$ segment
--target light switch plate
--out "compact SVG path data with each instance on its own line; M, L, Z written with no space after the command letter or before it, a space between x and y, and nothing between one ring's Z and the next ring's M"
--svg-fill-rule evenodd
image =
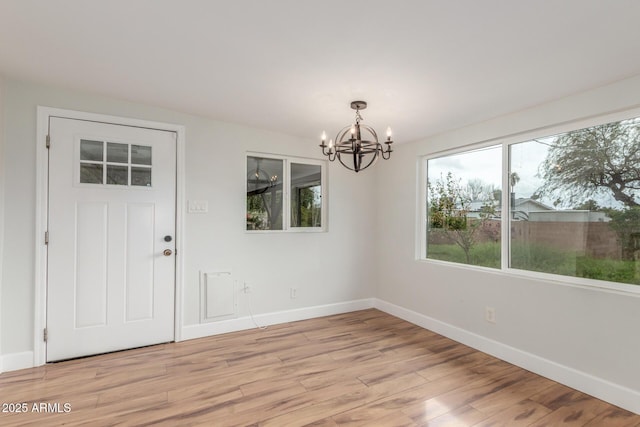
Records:
M192 200L188 202L188 213L207 213L208 211L208 201L204 200Z

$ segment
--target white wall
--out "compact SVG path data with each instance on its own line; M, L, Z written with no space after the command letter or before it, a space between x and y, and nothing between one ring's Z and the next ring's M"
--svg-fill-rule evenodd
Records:
M377 172L379 199L377 204L379 265L377 298L396 306L399 311L439 327L444 331L486 345L486 349L499 349L494 353L511 353L558 368L558 372L569 375L571 371L582 379L593 376L596 381L581 388L591 390L592 384L610 384L622 396L617 402L635 396L634 410L640 411L638 400L640 396L640 342L638 331L640 323L640 295L626 294L568 286L558 283L485 270L445 265L416 259L417 228L417 162L421 156L448 149L637 106L640 81L640 76L489 121L432 137L423 141L396 147L395 157ZM486 305L496 308L497 323L492 325L483 319Z
M2 76L0 76L0 310L2 306L2 282L4 239L4 191L5 169L3 152L4 152L4 82ZM0 314L0 355L2 355L2 329L3 321L1 313ZM3 371L2 357L0 357L0 372Z
M373 270L361 267L367 265L366 256L373 246L373 218L360 213L373 211L374 197L371 174L352 174L335 164L328 166L329 198L329 233L245 234L245 152L251 151L319 158L317 142L142 105L119 101L96 95L85 94L6 79L3 103L6 115L5 166L5 247L12 248L3 255L1 320L2 354L22 354L33 350L34 284L35 167L36 109L38 105L179 124L186 126L186 199L191 200L209 200L209 214L186 214L185 281L184 319L187 326L199 323L199 271L232 271L235 280L251 282L253 313L260 314L337 303L371 297L375 290ZM240 300L238 316L247 316L247 303ZM290 299L288 289L293 286L298 288L297 299Z

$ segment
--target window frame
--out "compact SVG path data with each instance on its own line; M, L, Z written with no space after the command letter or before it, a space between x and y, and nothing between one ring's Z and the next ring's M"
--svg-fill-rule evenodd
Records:
M419 182L419 191L420 199L418 203L418 216L417 221L420 232L420 236L416 244L416 256L418 260L426 260L438 263L443 263L471 267L493 272L502 270L499 268L495 268L477 265L427 258L428 208L427 210L428 192L427 180L428 178L428 161L454 155L468 153L492 147L502 147L502 156L504 156L504 146L499 142L495 140L489 140L479 143L440 151L427 155L420 156L418 160ZM501 265L503 265L504 251L502 244L502 237L505 231L503 218L501 212ZM505 200L505 195L503 190L501 198L502 207L504 206ZM504 188L505 177L503 175L501 184ZM508 202L508 195L506 195L506 199ZM504 167L504 161L501 166Z
M283 170L282 185L283 189L282 204L282 229L275 229L255 230L247 229L245 224L245 232L251 234L278 233L312 233L325 232L328 230L327 223L328 214L327 189L327 164L325 160L321 160L310 158L249 151L245 153L244 172L245 170L244 181L245 195L244 208L245 218L247 213L246 193L247 183L247 177L249 173L247 166L247 161L249 157L257 157L266 159L281 160L283 163ZM321 227L300 227L291 225L291 210L292 206L291 193L291 163L307 165L319 166L321 175L320 183L321 187L321 213L320 217Z
M640 117L640 108L634 108L587 117L535 128L474 143L421 155L417 157L418 195L416 214L416 236L415 249L416 261L431 264L488 272L495 274L539 280L565 286L599 290L617 293L640 295L640 285L550 273L519 269L510 267L511 245L511 231L509 209L501 209L501 268L494 268L427 258L427 235L428 227L427 196L428 160L468 152L501 144L502 184L502 206L509 206L509 192L503 190L509 186L508 179L510 168L510 160L509 155L511 146L538 138L542 138L614 122Z

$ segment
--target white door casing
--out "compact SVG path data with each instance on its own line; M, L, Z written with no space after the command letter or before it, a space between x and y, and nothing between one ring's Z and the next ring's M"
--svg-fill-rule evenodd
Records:
M175 251L176 221L176 132L56 117L50 117L50 128L48 221L47 324L48 337L46 361L51 361L141 346L174 340ZM165 241L165 236L170 236L172 241Z

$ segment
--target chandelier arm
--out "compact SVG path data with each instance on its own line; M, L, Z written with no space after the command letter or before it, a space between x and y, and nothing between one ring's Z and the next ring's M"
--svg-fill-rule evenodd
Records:
M329 161L331 162L335 161L337 153L336 151L331 151L333 152L328 152L326 155Z
M392 150L391 145L393 141L387 141L385 142L386 146L386 150L385 150L381 148L381 154L384 160L388 160L391 156L391 153L393 152L393 148Z
M322 144L320 146L322 149L322 153L329 158L329 161L334 161L336 152L331 150L328 151L326 150L327 146Z

